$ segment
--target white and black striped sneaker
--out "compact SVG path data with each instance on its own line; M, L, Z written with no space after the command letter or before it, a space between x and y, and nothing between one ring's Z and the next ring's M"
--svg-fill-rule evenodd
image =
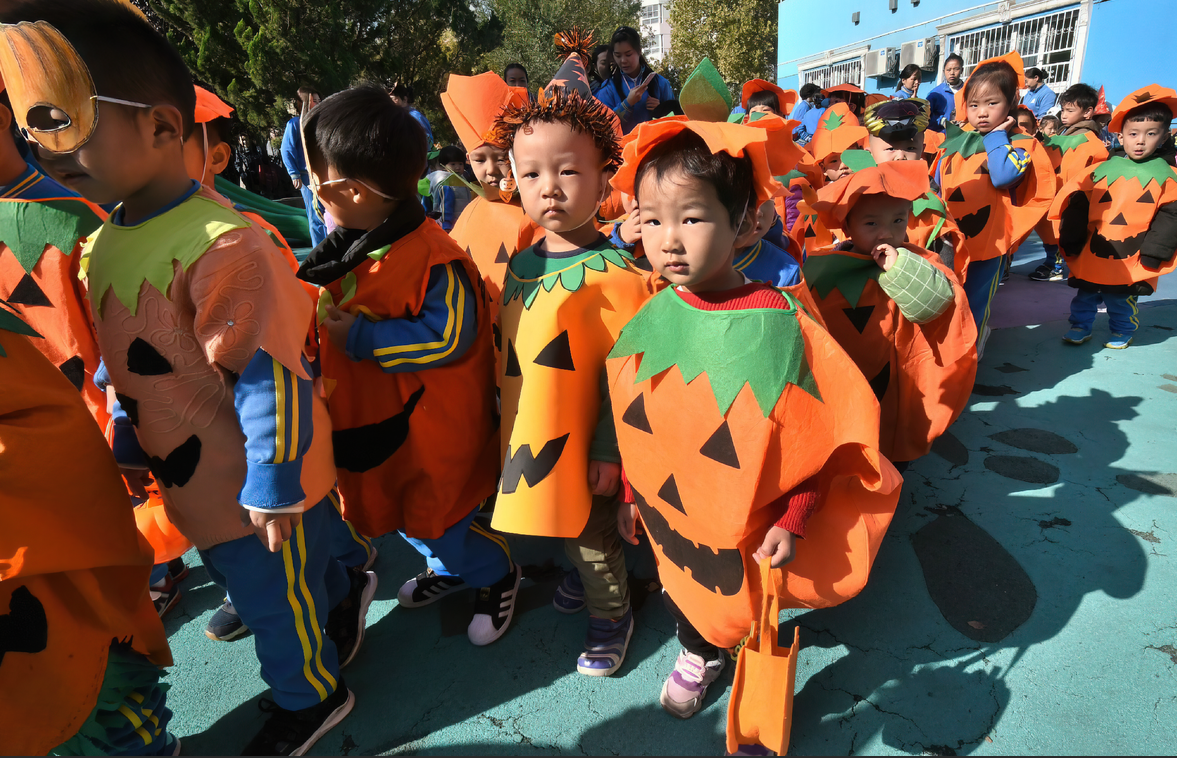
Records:
M402 607L413 608L424 606L432 603L453 592L468 588L466 584L461 578L454 576L444 576L434 573L431 568L405 583L398 590L397 600Z
M512 619L522 574L518 565L514 565L511 571L498 582L488 587L479 588L475 603L474 616L468 628L468 637L474 645L483 646L492 643L504 634Z

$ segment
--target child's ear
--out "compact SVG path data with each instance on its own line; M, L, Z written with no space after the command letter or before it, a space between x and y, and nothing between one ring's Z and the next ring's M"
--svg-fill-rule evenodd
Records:
M598 204L603 204L608 198L612 192L612 188L610 182L614 174L614 170L606 168L601 174L601 185L598 200Z
M151 108L147 116L152 120L153 134L153 146L160 148L172 142L182 145L184 138L183 119L179 110L175 106L167 105L158 105Z
M209 168L214 175L222 173L232 160L232 150L225 142L219 142L210 149L208 158L209 162Z

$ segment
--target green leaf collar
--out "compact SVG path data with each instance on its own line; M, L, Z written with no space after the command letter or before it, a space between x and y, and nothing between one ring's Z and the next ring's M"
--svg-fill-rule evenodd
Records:
M1163 186L1166 181L1177 181L1177 174L1169 164L1162 158L1158 157L1138 163L1124 156L1115 156L1101 163L1094 169L1092 176L1094 183L1106 178L1109 187L1120 179L1135 178L1143 190L1150 182L1155 181L1159 186Z
M824 300L836 286L851 307L856 307L868 281L877 280L882 271L872 258L863 258L836 253L808 257L803 267L804 282L816 291L820 299Z
M26 273L31 273L48 245L52 245L66 255L70 255L80 239L87 236L103 223L86 204L78 200L65 198L45 201L15 200L0 201L0 242L8 246Z
M513 257L508 266L503 292L503 305L507 304L517 297L521 297L525 308L530 308L542 286L544 291L549 292L558 284L569 293L575 292L582 287L588 270L604 272L610 265L627 270L634 259L630 253L613 247L604 237L596 245L569 257L544 257L537 254L533 246Z
M966 159L976 154L985 152L984 137L976 131L965 131L955 124L950 122L946 131L946 138L942 145L945 155L959 154Z

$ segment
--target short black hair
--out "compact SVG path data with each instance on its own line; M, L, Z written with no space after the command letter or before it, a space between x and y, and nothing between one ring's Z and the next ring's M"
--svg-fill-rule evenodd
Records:
M438 162L443 165L453 162L459 162L464 164L466 161L466 154L463 149L453 145L448 145L441 148L438 155Z
M1043 69L1036 67L1031 67L1025 71L1025 76L1028 78L1032 77L1040 79L1044 82L1049 81L1048 75Z
M918 64L912 63L904 67L900 73L896 83L895 90L898 91L902 86L902 82L916 73L920 73L920 79L922 84L922 72L921 68Z
M392 102L383 88L372 84L362 84L328 97L309 113L303 125L308 159L312 156L321 156L325 163L347 178L367 181L383 192L399 200L414 199L417 193L417 184L426 166L425 136L422 128L408 110Z
M1058 99L1058 104L1060 107L1069 103L1075 105L1081 110L1094 109L1098 104L1098 93L1096 89L1087 84L1079 83L1070 87L1061 94Z
M0 13L0 23L14 24L23 21L45 21L54 27L71 43L87 66L99 95L152 105L171 105L178 109L182 117L183 137L189 136L194 126L196 98L190 71L175 48L130 4L112 0L9 0Z
M1038 119L1030 108L1024 105L1018 105L1014 112L1015 119L1023 114L1029 116L1036 127L1038 123Z
M685 130L653 148L643 159L636 172L634 189L635 193L639 191L645 177L652 172L659 183L668 175L679 171L688 176L711 185L728 213L732 229L738 229L748 208L754 208L753 168L751 159L747 156L733 157L725 152L712 153L703 139L693 132Z
M750 112L753 107L762 106L767 106L773 110L776 114L781 114L781 108L778 95L774 92L770 90L762 90L754 93L749 96L746 109Z
M1017 102L1018 78L1012 66L1007 61L992 61L978 67L974 70L966 83L964 90L964 95L966 102L973 91L984 85L990 85L996 87L1006 99L1012 111Z
M523 64L518 62L512 62L505 65L503 77L505 80L507 76L512 69L517 69L522 71L525 78L529 79L527 71Z
M821 93L821 88L817 83L809 82L802 86L799 93L800 99L807 100Z
M414 102L414 89L411 84L396 83L391 88L387 94L404 100L409 103Z
M1166 105L1159 102L1149 102L1136 107L1128 111L1122 123L1137 122L1158 122L1167 127L1174 120L1174 112Z
M963 69L964 63L964 59L959 53L953 52L948 55L945 59L944 64L945 67L951 62L955 60L960 63Z

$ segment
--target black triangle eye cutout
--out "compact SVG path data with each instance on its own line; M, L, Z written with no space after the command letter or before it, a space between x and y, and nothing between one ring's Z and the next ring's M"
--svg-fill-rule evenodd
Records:
M565 330L543 348L534 360L535 364L561 370L574 371L575 369L570 349L568 332Z
M868 383L881 404L889 386L890 376L890 363L888 362L872 380Z
M85 378L85 368L83 359L76 355L61 364L59 368L63 374L79 392L83 389Z
M685 510L673 474L671 474L662 486L657 493L659 497L677 510L685 514Z
M980 175L988 175L990 172L986 164L981 164L977 170L976 170L975 174Z
M1150 190L1146 190L1144 194L1139 198L1138 198L1137 202L1151 204L1155 202Z
M842 309L848 319L861 335L869 322L875 306L871 305L849 308Z
M165 357L146 341L141 338L136 338L130 345L127 356L127 369L133 373L143 376L165 375L172 372L172 367Z
M1101 197L1098 202L1101 203L1108 203L1112 202L1112 196L1110 191L1106 191Z
M505 367L504 372L506 377L516 377L521 376L521 369L516 352L513 346L513 342L508 338L507 343L507 347L505 359Z
M29 306L52 307L52 303L30 274L25 274L11 293L8 299L10 303Z
M622 421L628 425L641 431L652 434L652 430L644 406L644 394L639 394L631 403L622 416Z
M963 193L960 188L956 188L951 194L948 198L949 202L964 202L965 198Z
M1109 222L1109 225L1127 225L1127 221L1122 213L1117 215L1114 219Z
M740 464L727 420L725 420L698 451L705 457L735 469L740 469Z
M501 242L494 262L497 264L504 264L509 263L510 257L503 243Z

